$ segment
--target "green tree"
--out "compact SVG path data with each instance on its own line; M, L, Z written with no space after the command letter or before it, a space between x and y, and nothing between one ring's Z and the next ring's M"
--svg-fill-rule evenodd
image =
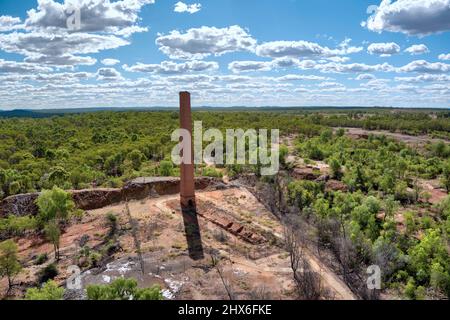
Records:
M333 137L333 133L331 129L327 129L325 130L321 133L320 138L323 143L329 142L332 138Z
M44 284L41 288L31 288L26 291L25 298L27 300L62 300L63 298L64 293L64 289L59 287L58 286L54 281L50 280Z
M71 194L55 186L50 190L46 190L42 191L38 198L36 202L39 209L38 219L42 226L45 223L55 219L62 222L66 221L70 213L74 207L74 203L71 198Z
M334 158L332 158L329 163L332 175L333 178L339 180L342 178L342 169L341 164L338 159Z
M8 281L8 289L7 294L8 294L13 284L14 278L21 270L22 268L17 255L18 248L13 240L6 240L0 244L0 277L7 277Z
M87 287L87 294L89 300L162 300L163 298L161 291L159 286L154 286L150 288L143 289L137 288L137 281L134 279L127 279L119 278L108 285L91 285Z
M435 262L431 265L430 274L430 282L431 286L446 293L446 294L450 296L450 277L449 270L445 270L444 266L439 263L440 262Z
M286 159L289 153L289 150L287 146L285 145L280 145L279 152L279 160L281 165L284 166L286 165Z
M64 168L60 166L55 166L57 167L52 168L49 174L48 178L49 184L50 182L50 187L54 186L54 185L63 187L66 182L67 182L69 178L69 174Z
M0 218L0 238L8 238L17 236L21 236L28 231L33 230L37 228L37 223L35 217L29 216L25 216L21 217L13 215L10 215L5 218Z
M336 136L339 137L343 137L345 134L345 129L341 128L339 128L336 132Z
M321 148L315 143L309 143L309 141L308 140L307 147L307 154L308 158L319 161L323 160L324 156L324 154Z
M447 161L445 165L444 165L442 177L442 183L445 188L446 188L447 192L450 192L450 161Z
M173 174L173 166L172 162L165 160L163 161L161 161L159 168L159 172L161 176L166 176L166 177L174 175Z
M131 162L133 169L137 171L138 169L139 171L142 164L142 162L145 158L145 155L141 152L140 151L135 149L128 154L128 158Z
M450 266L449 255L445 244L438 229L433 230L429 230L420 242L407 251L410 258L409 265L415 276L416 280L423 284L429 284L430 282L432 267L436 272L438 269L441 274L448 273Z
M399 207L399 203L397 202L393 196L388 196L384 201L384 206L383 206L385 213L385 217L388 218L394 218L395 214Z
M109 235L112 236L116 233L117 230L118 220L117 216L112 212L108 212L106 217L107 223L109 227L110 231L109 230Z
M302 180L292 182L288 185L289 199L291 204L297 206L301 211L306 208L312 205L316 197L320 191L320 185L314 182L310 181Z
M446 148L447 150L446 144L442 141L440 141L438 142L432 146L433 150L433 153L438 157L444 157L446 154Z
M58 223L54 220L52 220L47 223L44 229L46 237L48 241L52 242L54 249L55 259L58 261L60 258L59 251L60 243L61 231Z
M105 160L104 164L104 168L107 174L111 176L120 176L122 173L122 169L123 159L121 154L118 154L110 156Z
M416 283L414 280L414 278L410 278L407 283L406 287L405 288L405 294L408 299L413 300L424 300L426 295L425 288L422 286L417 286L416 288Z

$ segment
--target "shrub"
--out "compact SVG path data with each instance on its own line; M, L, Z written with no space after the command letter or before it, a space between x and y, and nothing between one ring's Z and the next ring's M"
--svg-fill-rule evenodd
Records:
M48 222L45 227L44 229L47 240L51 241L53 245L54 249L55 259L59 261L59 251L61 232L58 224L55 220L51 220L53 221Z
M36 257L35 261L35 265L41 265L47 261L48 259L48 257L46 253L42 254L41 254Z
M42 191L38 198L36 202L39 209L38 219L42 227L46 223L52 220L57 219L61 221L67 220L69 214L74 207L74 203L71 198L71 194L55 186L50 190L46 190Z
M137 288L137 281L134 279L127 279L119 278L114 281L108 285L91 285L87 287L87 295L89 300L162 300L163 298L160 287L158 286L152 286L151 288L141 289Z
M106 182L106 186L112 188L119 188L123 186L123 181L119 178L111 178Z
M89 256L89 260L91 268L92 267L97 267L102 258L102 255L97 252L91 252Z
M212 167L205 167L203 170L202 175L206 177L221 178L222 178L223 175L222 172L221 172L217 170Z
M132 166L134 170L139 170L142 164L142 162L145 158L145 155L143 154L138 150L134 150L130 152L127 157L131 162Z
M162 176L172 176L173 174L173 166L172 162L168 161L164 160L166 161L161 161L159 168L159 174Z
M213 236L215 240L222 243L227 242L229 238L228 237L226 233L223 230L219 229L221 230L216 230L213 232Z
M34 217L30 216L26 216L20 217L11 215L6 218L0 219L0 238L9 238L17 236L21 236L28 231L33 230L37 228L37 221Z
M18 249L16 245L13 240L6 240L0 244L0 278L6 276L8 280L8 292L11 287L14 277L21 271L22 267L18 259L17 254Z
M411 300L413 300L415 299L415 295L416 287L415 282L413 278L410 278L405 288L404 293L407 298Z
M409 267L415 276L415 279L421 283L419 284L429 285L431 278L431 274L434 273L434 277L433 281L441 283L434 280L442 276L436 277L438 275L442 275L449 274L450 266L446 244L438 229L430 229L418 244L408 250L408 254L410 258L409 263Z
M114 235L117 229L117 222L118 218L117 217L114 213L110 212L106 214L106 216L108 227L109 225L110 231L110 235Z
M42 288L32 288L28 289L25 295L25 299L28 300L62 300L63 298L64 293L64 289L57 286L57 285L54 281L50 280L43 285Z
M342 177L342 170L340 162L335 158L332 158L329 162L330 167L332 175L332 177L338 180L340 180Z
M38 274L39 283L45 283L50 280L54 279L58 274L58 272L56 264L52 264L54 263L50 264L41 270Z

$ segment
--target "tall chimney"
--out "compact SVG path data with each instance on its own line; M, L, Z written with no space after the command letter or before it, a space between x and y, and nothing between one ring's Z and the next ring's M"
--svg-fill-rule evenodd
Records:
M194 154L193 149L192 126L191 107L190 92L180 92L180 128L185 129L190 133L191 139L191 146L190 144L191 152L191 163L189 164L181 163L181 182L180 187L181 205L183 209L195 209L196 205L195 200L195 192L194 169Z

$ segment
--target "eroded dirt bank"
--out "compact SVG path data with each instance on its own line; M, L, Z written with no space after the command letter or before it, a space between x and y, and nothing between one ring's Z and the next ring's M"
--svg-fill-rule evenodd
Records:
M69 190L77 208L84 210L89 210L101 208L128 200L138 200L153 196L159 196L179 193L180 183L180 179L175 177L152 177L146 178L142 177L131 181L121 188L101 188L81 190ZM35 202L40 193L29 193L11 196L4 199L0 202L0 217L11 215L23 216L26 215L35 215L39 212ZM206 177L200 177L195 180L197 190L203 190L208 187L220 183L219 180Z

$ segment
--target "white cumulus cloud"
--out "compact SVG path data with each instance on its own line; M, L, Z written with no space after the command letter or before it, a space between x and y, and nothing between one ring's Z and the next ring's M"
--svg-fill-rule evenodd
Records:
M218 69L219 67L217 62L209 62L203 61L194 60L181 63L176 63L172 61L164 61L159 64L148 64L138 63L132 66L124 65L123 69L130 72L138 72L158 74L182 74L190 72L198 72L213 71Z
M417 35L422 36L430 34L442 32L450 30L450 0L399 0L395 1L387 0L382 0L377 11L362 24L370 30L377 32L387 31L392 32L399 32L410 35Z
M159 35L156 40L156 44L163 53L174 59L202 59L211 55L219 56L227 53L239 51L253 51L257 41L245 30L239 26L235 25L225 28L220 28L203 26L199 28L192 28L183 33L175 30L166 35Z
M7 16L0 16L0 32L6 32L23 28L23 26L21 23L21 19L17 17Z
M97 72L97 79L103 81L114 81L123 80L123 79L120 72L113 68L99 68Z
M154 3L154 0L123 0L119 1L101 0L64 0L63 4L52 0L37 0L38 4L37 9L32 9L27 12L28 16L25 22L26 26L50 29L67 29L67 19L73 15L76 10L80 15L80 29L73 30L79 32L105 32L114 33L130 27L135 26L138 21L141 8L145 5Z
M356 73L379 72L391 72L395 70L393 66L387 63L373 65L369 65L361 63L346 64L336 63L331 62L326 64L319 64L315 66L315 69L328 73Z
M270 62L258 61L233 61L228 65L228 69L234 73L246 72L263 71L270 71L272 68L272 63Z
M101 60L101 63L106 66L113 66L120 63L120 60L110 58L106 58L106 59Z
M417 55L424 54L429 52L429 50L427 46L423 44L419 44L417 45L413 45L404 50L406 51L405 52L409 53L412 55Z
M439 62L431 63L424 60L417 60L397 69L398 72L408 72L427 73L434 74L445 73L450 72L450 64L443 63Z
M373 43L368 46L367 50L369 54L375 54L383 56L389 56L400 52L400 46L393 42L389 42L391 43Z
M267 42L257 46L256 49L256 54L262 57L278 58L287 57L331 57L359 52L364 49L361 47L348 46L350 38L339 45L339 48L335 49L331 49L327 47L324 47L316 43L301 40L299 41L277 41Z
M96 60L89 57L78 56L84 54L97 53L103 50L113 49L130 44L127 40L112 35L85 33L54 34L41 31L28 33L15 32L7 34L0 34L0 49L7 52L20 54L26 56L25 61L30 62L38 62L44 64L62 66L70 66L78 64L92 65Z
M3 59L0 59L0 73L18 73L22 74L26 73L49 72L53 71L52 70L52 69L48 67L43 67L33 63L21 62L11 61L7 61Z
M145 5L154 3L154 0L123 0L119 1L101 0L66 0L59 2L52 0L37 0L37 8L27 11L27 17L20 28L20 19L7 16L0 17L0 31L5 28L17 31L8 34L0 33L0 50L25 56L24 61L62 67L68 67L72 68L77 65L92 65L97 61L93 58L83 55L93 53L97 53L104 50L112 49L131 44L126 38L137 32L142 32L148 29L138 25L140 9ZM71 25L67 21L79 12L79 24ZM20 33L17 29L23 29Z
M200 11L202 7L202 6L200 3L188 4L180 1L176 3L174 7L174 12L181 13L187 12L191 14L193 14Z

